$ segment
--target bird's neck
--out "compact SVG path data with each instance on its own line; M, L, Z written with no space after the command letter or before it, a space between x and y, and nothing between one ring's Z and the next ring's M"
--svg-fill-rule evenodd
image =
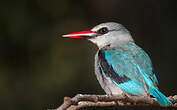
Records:
M125 46L132 45L136 45L133 41L129 41L131 42L128 42L120 44L121 43L114 45L110 45L110 44L105 46L101 48L98 49L101 50L113 50L119 48L121 48Z

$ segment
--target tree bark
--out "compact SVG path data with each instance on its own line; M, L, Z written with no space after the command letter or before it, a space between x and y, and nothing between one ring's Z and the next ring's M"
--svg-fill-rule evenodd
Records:
M100 107L117 106L148 106L155 107L160 106L155 98L151 98L146 96L132 96L120 95L116 96L102 95L87 95L77 94L76 96L72 98L68 97L64 97L64 102L61 106L56 109L52 109L55 110L78 110L82 108L89 107ZM171 108L176 108L177 110L177 95L173 96L169 96L168 99L175 105L168 107ZM168 108L167 106L166 108Z

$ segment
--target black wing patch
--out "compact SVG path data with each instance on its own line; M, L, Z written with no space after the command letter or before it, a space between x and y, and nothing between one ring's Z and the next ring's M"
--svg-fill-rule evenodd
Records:
M100 64L99 69L100 67L100 72L103 76L104 74L108 77L109 77L118 84L119 84L129 81L130 79L124 75L125 76L120 76L116 73L111 65L109 65L105 57L105 52L102 50L100 50L98 54L99 62Z

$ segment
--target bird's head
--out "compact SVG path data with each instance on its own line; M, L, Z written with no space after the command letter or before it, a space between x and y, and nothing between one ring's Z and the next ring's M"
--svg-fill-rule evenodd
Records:
M129 32L123 25L117 23L111 22L107 22L109 23L103 23L96 26L91 29L92 30L78 32L65 35L62 36L65 37L77 39L85 39L89 40L95 44L100 48L102 48L106 46L114 47L118 47L129 43L132 42L134 42Z

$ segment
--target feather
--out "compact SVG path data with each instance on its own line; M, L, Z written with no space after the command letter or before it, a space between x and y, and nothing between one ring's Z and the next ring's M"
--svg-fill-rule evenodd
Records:
M99 61L100 73L104 76L108 78L121 89L129 94L136 95L144 95L148 93L148 92L157 99L160 105L165 106L170 105L171 103L157 88L158 82L153 70L151 61L148 55L139 47L134 43L127 45L114 49L105 49L99 50L98 57Z

